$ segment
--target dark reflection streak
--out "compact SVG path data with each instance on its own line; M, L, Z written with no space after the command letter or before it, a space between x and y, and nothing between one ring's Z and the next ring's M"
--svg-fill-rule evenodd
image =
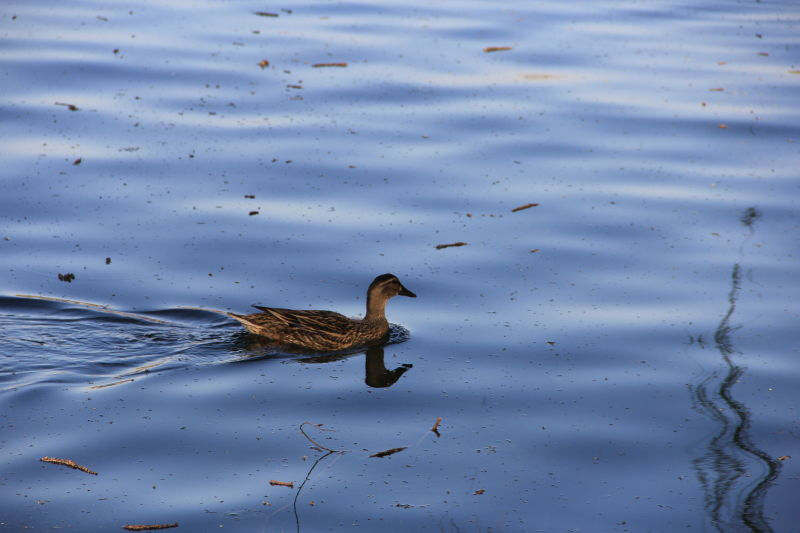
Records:
M753 445L749 438L750 412L744 404L734 399L731 389L743 374L744 368L735 364L730 357L735 353L730 333L737 329L729 323L735 311L741 286L741 267L737 262L733 267L731 277L731 289L728 296L729 307L714 333L715 343L727 368L727 372L715 394L726 405L718 406L707 390L720 375L715 372L693 388L694 407L720 424L721 429L708 443L706 453L693 460L698 479L705 493L704 503L714 528L721 533L732 530L730 521L723 516L723 510L731 497L736 502L732 520L739 520L747 530L756 533L771 533L772 529L763 516L765 496L769 487L779 475L781 463ZM742 451L766 464L767 472L755 486L746 493L744 500L740 501L732 491L738 481L748 474L748 470L744 461L735 455ZM750 229L750 235L744 240L740 250L741 255L744 245L754 232L753 224L761 214L754 208L748 208L740 221ZM734 412L736 419L731 419L725 412Z

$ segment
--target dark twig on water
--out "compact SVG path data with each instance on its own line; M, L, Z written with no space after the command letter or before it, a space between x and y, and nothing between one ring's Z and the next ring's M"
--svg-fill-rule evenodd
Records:
M344 450L335 450L325 446L319 443L312 438L304 431L303 426L307 424L311 425L322 431L334 431L322 427L322 424L315 424L305 421L300 426L300 431L311 443L315 445L318 451L326 451L332 453L344 453Z
M318 458L309 470L305 478L298 488L293 501L293 509L298 533L300 532L300 526L299 515L297 507L297 503L300 494L305 484L309 481L314 470L322 460L335 453L342 454L347 453L343 450L334 450L319 443L312 438L304 431L303 426L307 424L311 425L323 431L334 431L328 429L322 428L322 424L315 424L308 422L303 422L299 428L302 434L313 444L315 449L319 451L326 451L326 453Z
M436 249L442 249L452 247L458 247L467 245L468 243L459 241L459 242L450 243L446 244L440 244L436 245Z
M127 525L123 526L123 529L131 531L138 531L159 530L163 529L176 528L180 526L177 522L175 523L164 524L142 525Z
M389 456L407 449L407 445L402 447L393 448L386 450L370 455L369 457L375 457L379 458Z
M539 205L538 203L528 203L523 205L522 205L512 209L511 212L516 212L533 207L535 207Z
M70 111L78 111L79 109L78 107L73 104L59 102L55 102L55 105L63 106L67 107Z

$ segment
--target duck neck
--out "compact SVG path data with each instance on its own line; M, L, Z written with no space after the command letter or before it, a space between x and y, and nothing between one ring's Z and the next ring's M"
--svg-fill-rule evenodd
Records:
M375 297L371 294L368 294L367 299L366 314L363 321L370 322L386 322L385 311L386 300Z

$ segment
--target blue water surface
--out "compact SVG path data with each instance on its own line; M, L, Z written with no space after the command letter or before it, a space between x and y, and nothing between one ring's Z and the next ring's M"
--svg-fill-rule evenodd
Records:
M795 2L481 2L299 2L271 5L249 1L57 2L6 2L0 9L0 134L3 140L0 209L0 530L114 531L131 524L178 524L178 531L258 531L797 532L800 316L800 106L800 6ZM394 272L418 299L394 298L387 309L393 343L334 355L284 352L245 332L223 312L247 313L251 304L362 314L370 280ZM98 475L40 461L42 456L74 460Z

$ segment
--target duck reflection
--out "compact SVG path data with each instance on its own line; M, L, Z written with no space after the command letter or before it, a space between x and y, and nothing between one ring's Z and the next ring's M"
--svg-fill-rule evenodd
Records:
M385 365L384 357L385 353L383 345L375 345L367 348L365 352L365 382L368 386L376 388L386 388L396 383L403 374L414 366L411 364L403 364L393 370L389 370ZM343 359L351 356L351 354L345 355L337 355L339 354L301 358L299 362L308 364L325 363Z
M744 373L744 368L734 363L733 357L736 353L731 335L732 331L738 328L730 323L736 308L741 285L741 266L737 263L733 265L727 311L714 333L714 342L723 362L722 370L714 372L691 388L694 409L715 421L720 428L708 442L704 453L692 460L698 479L705 493L704 505L712 526L718 532L745 531L764 533L773 531L764 516L764 500L768 490L779 474L781 464L755 445L750 438L751 415L746 405L733 397L732 388ZM743 241L742 248L754 231L753 225L760 215L756 208L749 208L741 218L741 222L750 229L750 235ZM705 347L701 337L689 341Z
M393 369L387 368L385 362L385 346L404 341L408 338L408 331L399 326L393 325L385 344L377 344L357 349L323 354L319 354L300 348L280 344L260 336L246 333L239 334L235 344L235 350L245 356L236 360L237 363L250 362L284 356L293 356L297 362L304 364L323 364L343 360L363 354L365 355L365 376L364 380L367 385L374 388L387 388L396 383L402 375L412 368L413 364L403 364Z

